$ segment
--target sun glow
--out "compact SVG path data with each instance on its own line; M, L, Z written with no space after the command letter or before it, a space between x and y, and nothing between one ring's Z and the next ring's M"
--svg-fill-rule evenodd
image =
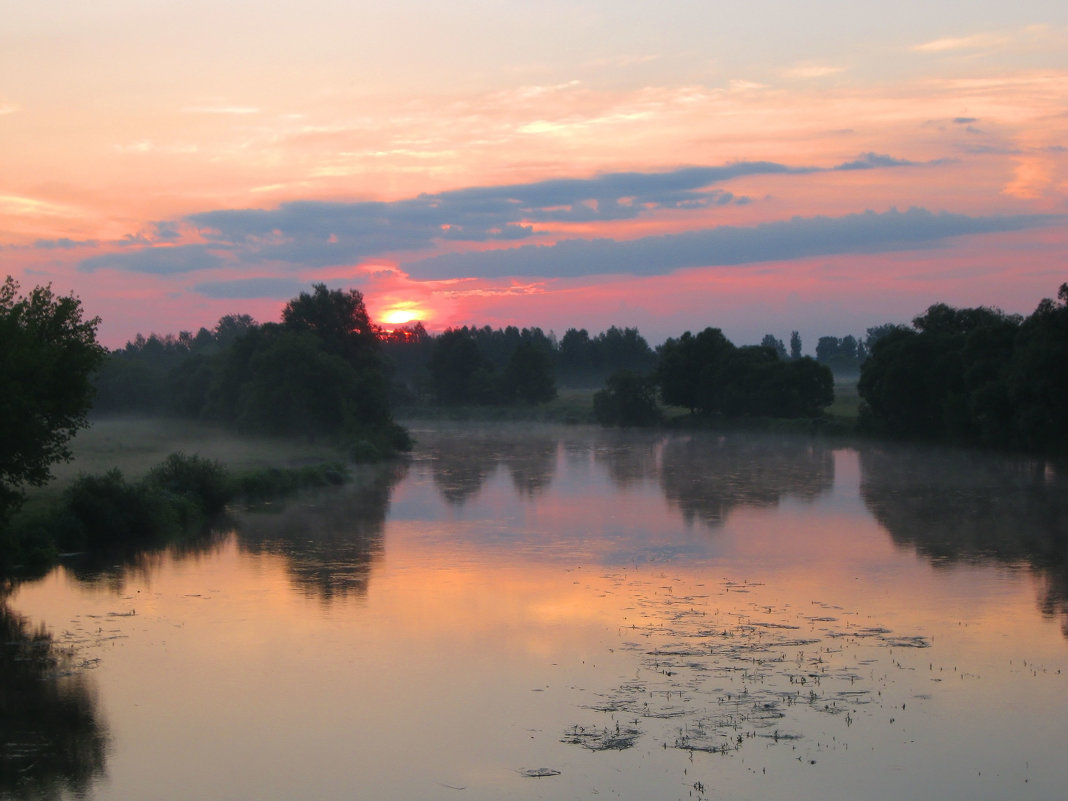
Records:
M382 314L381 323L388 325L403 325L420 319L425 316L423 310L414 308L400 307L387 310Z

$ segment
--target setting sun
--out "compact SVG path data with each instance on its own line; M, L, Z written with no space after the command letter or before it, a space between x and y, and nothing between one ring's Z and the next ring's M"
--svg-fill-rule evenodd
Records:
M422 310L409 308L394 308L384 312L381 318L382 323L388 325L403 325L416 320L421 319L424 315Z

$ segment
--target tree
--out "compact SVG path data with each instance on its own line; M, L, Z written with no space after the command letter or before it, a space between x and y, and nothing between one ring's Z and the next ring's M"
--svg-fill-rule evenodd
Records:
M328 289L324 283L314 284L312 294L303 292L284 307L282 316L284 326L294 331L311 331L321 340L328 351L342 357L355 367L361 368L373 365L377 367L379 340L377 331L371 322L363 301L363 295L353 288L346 292Z
M780 360L785 361L788 357L785 345L782 341L771 334L766 334L761 341L761 346L767 348L773 349Z
M897 330L907 328L901 324L889 323L885 323L877 326L871 327L866 330L866 336L864 342L866 352L870 354L876 342L885 336Z
M677 340L670 337L659 349L660 358L656 370L656 378L660 388L661 398L665 404L686 407L692 412L700 411L704 413L719 411L718 396L722 390L720 374L735 349L734 345L725 337L720 329L708 327L695 336L687 331Z
M429 368L433 390L438 402L443 404L490 403L496 402L495 383L495 371L493 365L482 353L475 339L474 333L465 327L461 329L449 329L435 339L430 359Z
M1042 328L1034 316L1022 326L1020 317L989 308L958 309L938 303L913 320L913 329L892 326L878 334L862 369L858 389L862 399L861 424L871 431L895 436L931 438L998 446L1020 446L1054 450L1062 447L1064 436L1058 436L1058 419L1065 420L1064 413L1047 414L1050 407L1041 401L1037 437L1024 435L1027 417L1025 397L1031 389L1041 386L1045 375L1064 375L1062 358L1055 357L1036 373L1028 368L1025 353L1029 327ZM1037 349L1039 353L1050 353L1057 336ZM1051 397L1046 386L1037 393L1044 398ZM1059 340L1068 345L1068 338L1062 334Z
M798 331L794 330L791 334L790 341L790 359L795 360L800 359L802 355L802 342Z
M631 370L621 370L608 377L605 388L595 393L593 400L594 418L604 426L616 426L625 427L654 425L662 418L656 402L656 394L654 381Z
M828 368L807 357L783 362L773 346L754 346L736 347L726 339L719 329L708 328L695 336L686 331L678 340L668 339L660 349L660 360L656 373L662 399L666 404L682 406L706 415L785 417L817 417L833 400L833 376Z
M519 344L512 353L503 375L504 387L504 395L510 399L524 403L535 404L547 402L554 399L557 394L551 358L531 340Z
M0 289L0 523L22 502L22 485L41 486L50 478L50 465L70 459L69 441L79 429L86 427L93 392L91 378L106 352L95 340L100 318L83 319L81 303L75 296L57 297L49 286L36 287L25 297L18 296L18 283L9 275Z
M1014 360L1008 370L1010 395L1015 415L1015 431L1021 444L1032 450L1068 454L1068 370L1064 369L1068 361L1068 282L1060 286L1056 300L1044 299L1033 314L1022 323L1014 343Z

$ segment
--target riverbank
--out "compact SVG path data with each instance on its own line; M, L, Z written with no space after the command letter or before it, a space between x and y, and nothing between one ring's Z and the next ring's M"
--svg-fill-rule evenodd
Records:
M340 484L351 479L349 467L334 444L280 438L239 436L215 426L165 419L140 417L99 419L71 441L72 461L54 465L52 481L42 487L28 489L25 503L0 532L0 576L39 573L57 563L62 552L155 546L203 532L219 521L229 503L259 503L313 488Z

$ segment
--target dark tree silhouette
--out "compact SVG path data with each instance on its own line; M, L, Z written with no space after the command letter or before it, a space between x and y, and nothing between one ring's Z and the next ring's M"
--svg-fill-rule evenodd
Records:
M607 379L605 388L594 395L593 402L595 419L602 425L626 427L655 425L662 417L656 401L656 388L654 380L632 371L620 370Z
M48 480L52 463L70 459L69 441L79 429L86 426L93 393L91 376L103 359L106 351L95 341L99 318L83 319L81 302L73 296L57 297L48 286L34 288L27 296L19 297L18 285L10 275L0 287L0 525L21 502L23 485L40 486Z
M1059 454L1068 453L1068 372L1064 368L1068 355L1068 283L1060 288L1057 301L1045 299L1027 320L986 307L960 309L937 303L913 321L913 328L893 327L876 338L857 387L863 400L861 423L871 432L892 436L938 439Z

